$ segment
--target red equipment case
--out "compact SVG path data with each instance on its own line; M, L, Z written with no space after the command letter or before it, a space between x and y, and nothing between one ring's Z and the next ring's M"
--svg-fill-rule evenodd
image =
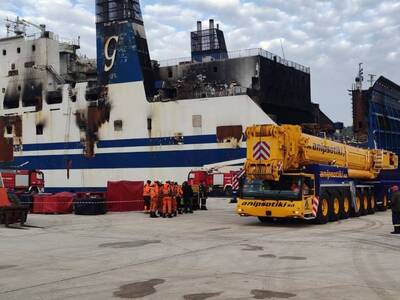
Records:
M65 214L72 213L73 202L74 196L73 194L66 192L55 194L54 195L48 194L38 194L34 196L33 207L33 213L54 213Z

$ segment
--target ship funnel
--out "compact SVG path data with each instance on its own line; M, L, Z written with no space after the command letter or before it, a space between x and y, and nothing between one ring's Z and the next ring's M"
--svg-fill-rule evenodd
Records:
M211 19L209 21L209 28L210 30L214 29L214 21L215 20Z
M146 96L151 97L154 93L154 78L143 21L139 0L96 0L96 24L97 46L97 69L99 82L103 85L143 81L146 91Z
M196 62L200 62L216 60L223 60L228 59L228 55L225 41L224 34L222 30L221 31L218 23L216 29L214 19L209 19L209 29L202 29L202 22L200 21L197 22L197 31L191 32L191 45L192 61Z

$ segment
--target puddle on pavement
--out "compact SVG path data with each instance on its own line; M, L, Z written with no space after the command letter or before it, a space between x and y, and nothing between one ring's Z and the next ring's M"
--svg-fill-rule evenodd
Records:
M209 229L208 231L212 232L217 231L219 231L231 229L232 228L226 227L224 228L217 228Z
M116 249L125 248L130 248L141 247L150 244L154 244L161 243L161 241L159 240L140 240L136 241L122 242L110 243L100 244L99 247L104 248L108 247L111 248L118 248Z
M275 299L277 298L282 299L286 299L291 298L296 296L296 294L280 292L273 291L267 290L253 290L252 289L251 294L254 295L254 299Z
M185 295L182 297L186 300L203 300L218 296L222 294L224 292L218 292L214 293L203 293L193 294Z
M155 286L162 284L166 281L162 279L152 279L147 281L128 284L120 286L119 291L114 292L113 295L116 297L126 299L135 299L140 298L154 294L156 291Z
M259 257L264 258L276 258L276 255L270 254L262 254L264 255L259 255Z
M307 260L307 258L306 257L294 256L281 256L283 257L279 257L279 259L286 260Z
M243 244L241 245L247 247L240 250L244 251L262 251L264 248L260 246L255 245Z
M8 269L17 267L17 265L0 265L0 270Z

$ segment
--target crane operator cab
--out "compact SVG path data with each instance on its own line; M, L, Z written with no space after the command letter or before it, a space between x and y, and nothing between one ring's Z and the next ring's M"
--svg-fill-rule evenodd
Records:
M238 204L237 211L239 215L244 216L250 215L257 216L263 221L267 219L280 218L301 218L306 219L312 216L312 205L315 194L315 180L314 175L303 173L290 173L280 176L279 181L258 179L252 179L246 178L242 188L241 198Z

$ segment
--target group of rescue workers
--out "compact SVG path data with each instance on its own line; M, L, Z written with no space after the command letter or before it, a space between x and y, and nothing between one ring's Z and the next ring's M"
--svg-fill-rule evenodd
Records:
M207 191L204 183L199 185L199 191L196 199L191 185L187 181L180 185L176 182L168 181L164 183L157 181L152 182L149 180L145 183L143 192L144 204L144 212L149 213L151 218L166 217L171 218L179 214L188 213L193 213L193 211L198 209L207 210L206 204L207 196Z

